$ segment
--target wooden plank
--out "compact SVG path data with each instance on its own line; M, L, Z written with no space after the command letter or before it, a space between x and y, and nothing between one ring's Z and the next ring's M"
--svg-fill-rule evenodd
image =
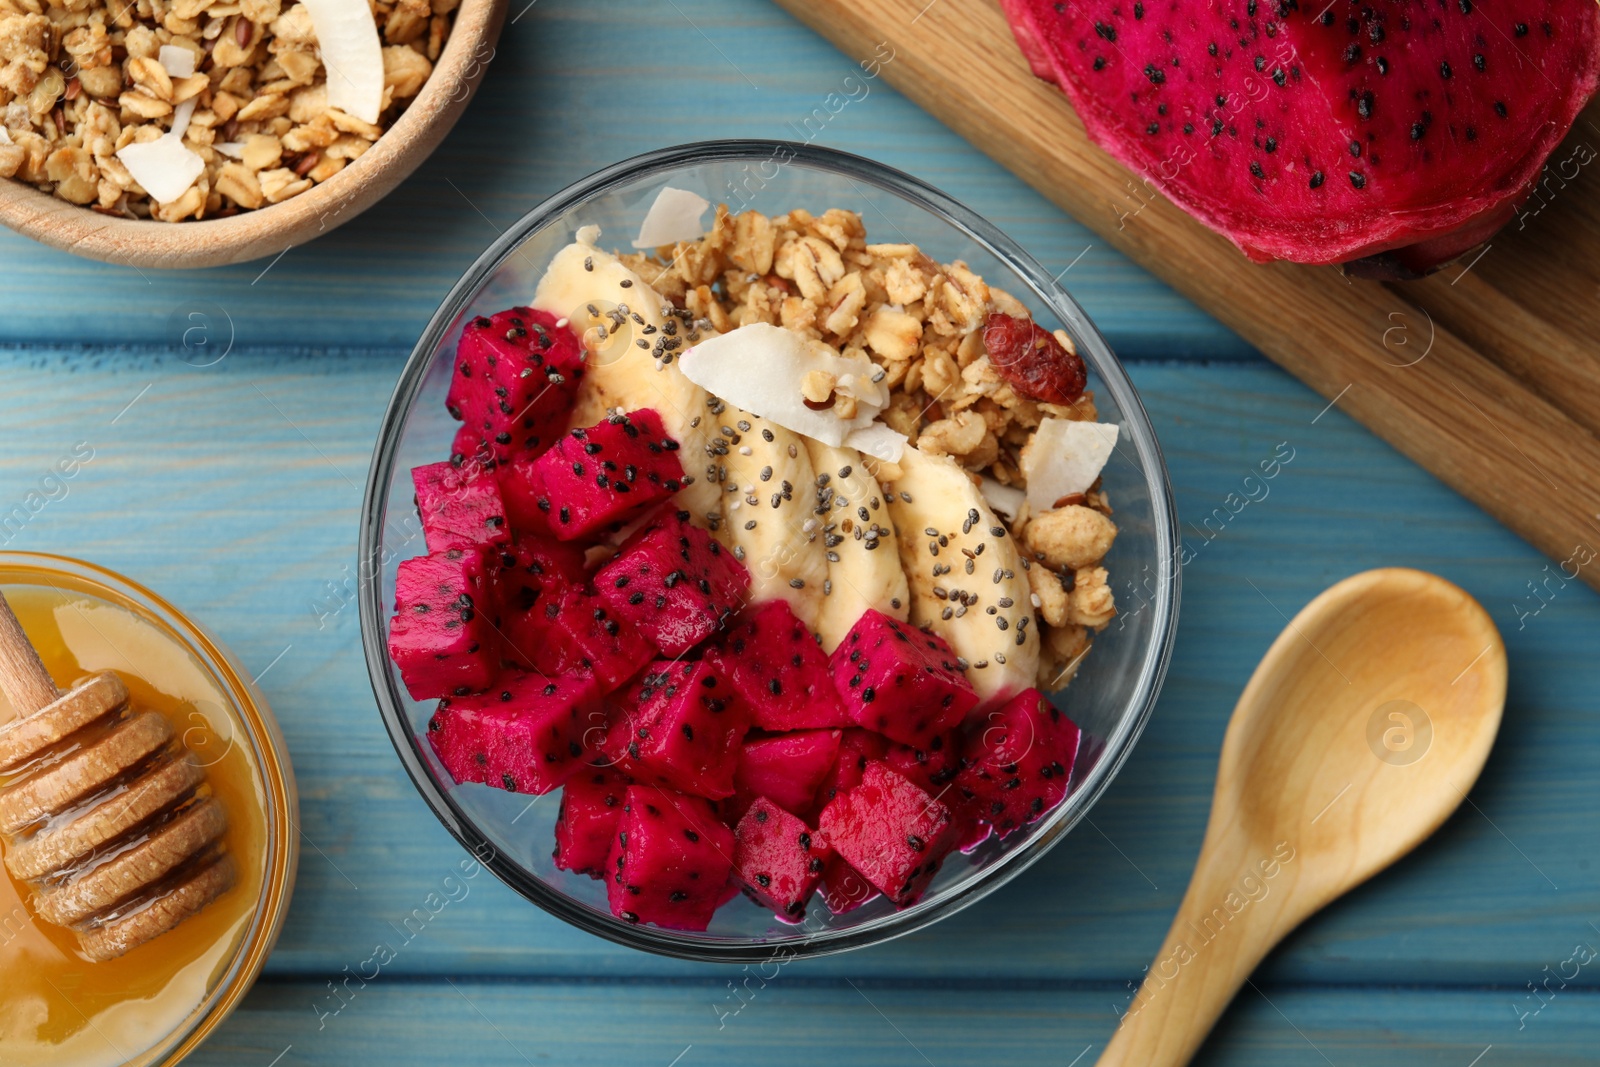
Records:
M872 54L876 42L887 40L897 53L883 75L901 90L1138 262L1188 296L1327 398L1337 398L1349 413L1558 561L1597 535L1594 501L1600 498L1600 439L1550 400L1523 387L1518 378L1437 321L1428 335L1428 358L1416 362L1426 315L1413 301L1425 294L1348 281L1333 269L1251 264L1228 243L1159 196L1129 197L1130 173L1090 142L1063 94L1032 76L996 4L927 4L922 0L781 0L788 9L853 56ZM962 72L982 72L983 92L975 92ZM1600 588L1600 567L1579 574Z
M537 4L520 17L525 1L514 8L481 91L439 152L393 194L351 223L281 258L203 272L140 272L90 263L0 230L0 337L13 342L152 345L171 352L192 324L188 312L211 312L220 336L229 316L237 346L409 347L449 287L504 227L569 182L628 156L667 145L732 136L783 138L856 68L774 6L743 0L680 0L675 6L615 0ZM1084 255L1064 278L1120 351L1134 356L1256 358L1241 340L1074 222L881 81L829 123L818 142L871 156L935 182L1022 240L1040 260L1058 272ZM711 51L695 27L736 27L736 60L759 90ZM685 65L663 58L702 55Z
M1600 673L1592 654L1600 603L1585 587L1550 585L1545 608L1526 587L1553 573L1527 546L1285 375L1264 365L1135 364L1132 369L1170 461L1190 556L1176 659L1153 725L1090 823L1002 893L922 934L872 951L805 964L797 974L1103 980L1133 979L1159 942L1197 851L1225 720L1256 660L1292 612L1330 582L1369 565L1403 564L1432 568L1479 595L1506 634L1513 668L1506 730L1469 808L1415 856L1319 918L1268 964L1267 976L1298 982L1527 982L1585 932L1600 908L1600 874L1571 843L1600 817L1600 800L1589 785L1600 748L1600 723L1586 715ZM400 353L248 353L199 370L167 356L0 349L0 421L9 447L0 454L0 515L38 486L48 465L83 439L96 457L5 546L65 552L100 561L162 591L219 633L261 681L284 725L300 777L306 838L294 910L269 969L278 974L337 973L365 943L403 921L462 855L404 779L373 708L348 589L363 472ZM720 973L616 948L561 924L487 880L407 950L395 973L688 976ZM1263 499L1237 511L1243 479L1285 442L1294 454ZM1135 610L1137 575L1117 575L1124 607Z
M201 1067L247 1064L276 1067L380 1062L398 1067L460 1063L488 1066L533 1064L672 1067L835 1064L841 1067L1043 1064L1085 1067L1102 1048L1115 1023L1115 988L900 984L848 981L816 985L778 968L747 978L734 970L694 983L488 983L461 978L417 983L398 982L382 972L364 987L354 980L340 1001L324 981L264 982L249 995L240 1010L188 1063ZM1377 992L1288 989L1269 985L1245 990L1195 1063L1199 1066L1286 1067L1361 1064L1367 1067L1491 1067L1496 1063L1588 1064L1600 1039L1600 997L1563 990L1519 1031L1514 990Z

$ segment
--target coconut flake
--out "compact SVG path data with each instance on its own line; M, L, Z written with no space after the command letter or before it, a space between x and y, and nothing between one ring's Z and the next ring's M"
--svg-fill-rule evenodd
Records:
M245 146L243 142L219 142L213 145L214 150L223 155L236 160L242 160Z
M865 456L885 462L898 463L908 442L907 436L896 431L883 423L876 421L867 426L852 431L844 438L844 445L857 450Z
M192 76L195 71L195 53L184 47L173 45L163 45L159 47L158 60L160 64L171 78L182 79Z
M311 15L323 64L327 71L327 104L370 124L377 123L381 111L383 91L383 67L382 52L372 11L364 0L301 0Z
M1116 446L1119 430L1117 424L1106 424L1046 417L1020 456L1021 471L1027 483L1026 499L1034 513L1049 510L1063 497L1087 492L1101 472Z
M0 124L0 145L10 145L14 143L12 139L8 128Z
M1022 490L1015 487L1003 485L992 477L984 476L979 485L980 493L994 510L1009 520L1014 520L1025 503L1026 495Z
M638 237L632 242L634 249L649 249L684 241L696 241L706 232L701 218L710 205L709 201L692 192L667 186L660 190L642 222Z
M686 378L726 401L788 429L833 446L840 446L851 432L870 426L887 401L882 386L871 382L874 365L864 358L845 358L822 342L810 340L792 331L765 323L754 323L704 341L685 351L677 362ZM843 419L831 408L816 411L806 406L801 385L807 373L817 370L830 372L838 384L835 391L855 397L858 411L852 419Z
M165 204L176 200L185 193L204 170L204 161L182 143L181 134L175 138L170 132L152 141L127 145L116 152L116 156L127 168L131 176L159 203Z

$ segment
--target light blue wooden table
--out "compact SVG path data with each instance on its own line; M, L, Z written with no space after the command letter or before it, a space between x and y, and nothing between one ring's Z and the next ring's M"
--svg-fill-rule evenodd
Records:
M1582 1064L1600 1059L1600 963L1564 983L1553 977L1579 945L1600 947L1599 601L1578 583L1563 588L1534 616L1528 587L1549 575L1537 553L1136 268L881 83L834 119L819 140L916 173L970 204L1059 270L1130 366L1166 450L1182 515L1206 515L1281 441L1295 450L1267 499L1249 506L1187 566L1177 654L1152 725L1091 820L1019 881L945 923L878 949L788 966L731 1016L733 971L640 955L572 930L483 876L335 1015L328 990L453 870L460 852L411 789L380 726L360 654L352 581L359 495L382 407L409 347L450 284L502 227L565 183L643 149L720 136L785 136L855 65L763 0L519 0L480 95L440 152L384 203L329 236L275 260L202 273L150 274L92 264L0 234L0 512L28 494L58 457L87 441L95 457L6 547L86 556L157 588L212 626L256 672L282 721L300 778L306 846L290 922L259 986L193 1062L204 1065L488 1064L1087 1065L1100 1050L1174 911L1197 853L1225 720L1253 666L1290 613L1335 579L1380 564L1437 570L1481 598L1505 633L1512 667L1502 738L1468 804L1418 853L1311 922L1269 960L1201 1054L1207 1064ZM206 368L179 343L190 311L209 312L221 361Z

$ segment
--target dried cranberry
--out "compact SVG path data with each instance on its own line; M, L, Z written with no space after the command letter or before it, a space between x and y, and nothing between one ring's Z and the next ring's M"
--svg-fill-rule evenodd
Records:
M992 312L985 322L983 340L990 361L1002 379L1023 395L1046 403L1069 404L1078 399L1086 386L1086 369L1083 360L1074 352L1070 352L1050 333L1040 328L1030 319Z

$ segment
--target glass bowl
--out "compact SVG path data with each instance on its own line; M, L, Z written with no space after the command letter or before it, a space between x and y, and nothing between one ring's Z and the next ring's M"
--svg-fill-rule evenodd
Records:
M226 842L239 876L233 888L172 931L108 963L82 963L74 954L70 932L28 924L33 941L18 947L39 967L61 966L74 977L60 1014L87 1022L70 1037L54 1034L47 1051L33 1042L10 1056L0 1048L0 1060L9 1063L173 1067L197 1048L236 1008L261 971L281 929L290 902L298 858L297 793L285 743L267 702L243 669L211 634L157 594L96 565L45 554L0 552L0 585L61 685L77 674L115 670L128 680L135 704L160 707L230 813ZM0 904L26 898L29 889L0 868ZM8 918L0 924L0 947L19 934ZM40 1032L59 1027L53 1007ZM0 696L0 722L10 719L11 709Z
M1026 869L1074 828L1116 775L1149 717L1167 667L1179 600L1175 511L1165 466L1148 418L1126 373L1084 312L1035 260L983 218L917 179L860 157L798 144L751 140L700 143L653 152L614 165L554 195L518 221L473 264L432 318L401 374L381 428L366 489L360 529L360 616L366 659L379 708L396 750L420 793L449 831L514 889L547 911L590 932L636 948L695 960L744 962L822 954L870 945L919 929L977 901ZM817 899L801 924L789 925L742 898L725 904L703 934L628 924L609 915L603 882L556 869L551 854L557 797L531 798L475 785L455 786L423 737L434 705L410 700L385 649L398 562L424 552L408 470L447 457L455 426L444 407L461 322L530 300L544 267L584 224L603 227L602 247L626 246L663 185L694 191L735 211L846 208L859 211L876 240L915 242L941 263L963 258L979 276L1022 299L1043 326L1066 329L1086 361L1102 420L1122 425L1116 452L1102 476L1121 531L1106 562L1118 594L1120 615L1096 640L1075 681L1055 699L1084 732L1070 796L1049 815L1000 841L992 838L970 854L953 853L920 903L898 912L881 897L842 916L832 916Z

